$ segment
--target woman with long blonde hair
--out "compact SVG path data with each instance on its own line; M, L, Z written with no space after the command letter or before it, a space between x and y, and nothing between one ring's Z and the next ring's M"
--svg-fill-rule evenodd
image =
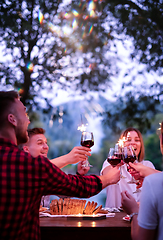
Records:
M141 191L137 193L133 193L136 191L136 184L129 184L128 182L132 180L132 176L131 175L127 170L127 165L125 162L121 167L121 171L123 178L122 177L118 183L118 184L111 185L106 188L106 194L107 194L105 207L111 207L109 208L115 207L117 208L121 206L121 192L126 190L134 197L137 202L139 202L141 193ZM123 131L121 135L120 139L124 139L122 138L125 137L125 142L126 146L130 146L134 149L137 160L136 161L141 163L146 166L153 168L155 168L151 161L147 161L149 160L144 160L145 152L144 144L142 135L138 129L131 127L130 127ZM111 167L107 160L105 160L102 167L101 174L101 175Z

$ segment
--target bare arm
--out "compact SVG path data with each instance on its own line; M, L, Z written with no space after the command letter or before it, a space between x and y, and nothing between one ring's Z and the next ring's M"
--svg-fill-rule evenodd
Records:
M110 168L109 166L105 168L105 171L103 171L103 175L101 176L99 176L102 182L102 188L104 188L108 186L108 185L115 184L120 180L120 171L118 167L117 166L113 168L113 167Z
M50 160L51 162L57 166L57 167L62 168L67 165L70 164L74 164L80 161L85 161L89 155L90 156L91 156L91 152L90 154L91 149L86 147L78 146L80 147L74 147L71 151L71 152L67 154L57 158Z
M87 174L90 169L90 167L88 167L90 166L86 167L82 165L85 164L85 161L80 161L77 166L77 171L80 175L84 175Z
M138 174L137 175L139 174L141 177L145 177L151 174L161 172L157 170L143 165L142 163L132 163L130 162L129 164L132 168L136 170L135 173L133 170L131 173L134 177L134 174ZM138 176L137 177L138 179Z
M102 175L107 173L112 167L110 164L109 166L105 167L102 172Z
M137 215L134 215L131 224L131 232L132 240L154 240L155 238L156 230L153 230L145 229L139 226L138 223L137 219ZM138 213L139 209L139 207L137 203L133 197L129 194L128 193L127 191L123 191L121 194L122 198L122 206L124 210L127 214L136 213Z
M156 230L152 230L146 229L143 228L138 225L137 216L136 214L133 218L132 222L131 223L131 234L132 240L153 240L157 238L155 238Z

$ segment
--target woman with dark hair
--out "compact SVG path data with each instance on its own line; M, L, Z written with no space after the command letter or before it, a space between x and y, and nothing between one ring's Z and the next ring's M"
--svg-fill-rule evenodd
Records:
M137 202L139 202L140 198L141 191L134 193L136 190L136 185L135 183L131 184L128 183L132 178L131 174L127 171L127 165L125 162L121 167L121 172L124 178L120 178L122 179L116 184L107 187L106 189L106 193L107 195L105 207L117 207L117 208L121 206L121 192L123 191L127 191L134 197ZM131 127L130 127L123 131L121 135L120 139L124 139L122 138L125 137L125 145L127 146L131 145L135 152L135 154L137 159L136 162L140 162L144 165L149 167L154 168L154 166L151 161L144 160L145 152L143 140L142 135L138 129ZM111 166L106 159L102 166L101 175L106 173L104 172L107 171Z

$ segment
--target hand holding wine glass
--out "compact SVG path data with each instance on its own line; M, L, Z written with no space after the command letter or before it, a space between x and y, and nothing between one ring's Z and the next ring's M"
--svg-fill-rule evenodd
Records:
M113 167L118 166L119 166L120 170L120 178L124 178L124 177L121 172L121 166L122 162L121 164L122 158L122 153L118 150L118 146L115 146L115 148L110 148L108 155L107 160Z
M85 147L91 148L94 144L94 137L92 132L82 132L81 141L81 145ZM84 165L83 163L83 167L93 167L93 166L89 164L88 160L87 159Z
M132 193L136 193L140 192L140 185L142 185L140 180L139 179L135 179L134 175L131 173L136 171L131 167L130 168L129 162L134 163L137 158L136 157L135 151L134 150L132 146L131 145L127 147L124 147L124 162L127 163L127 168L129 172L132 176L132 177L131 181L127 182L130 184L135 184L137 185L136 190L136 191Z
M85 167L83 167L83 164L85 166L85 160L78 162L77 169L77 173L81 174L79 175L83 175L87 174L90 169L90 167L89 166Z
M124 155L123 151L123 147L119 145L119 143L115 144L115 149L114 156L118 158L119 159L121 159L121 161L119 165L120 171L120 178L125 178L122 173L122 171L121 167L124 163L123 158L124 158L123 153Z
M132 147L133 146L127 146L129 147L124 147L124 161L127 165L128 172L130 168L130 172L131 170L131 169L129 165L129 162L133 162L132 163L136 160L136 156L134 151ZM136 182L133 176L132 177L131 181L127 182L130 184L136 183Z
M143 178L151 174L156 173L161 171L157 170L154 168L149 167L144 165L140 162L136 163L132 163L130 162L129 164L132 169L134 169L134 171L132 171L133 176L134 174L135 179L137 179L141 177L143 177Z

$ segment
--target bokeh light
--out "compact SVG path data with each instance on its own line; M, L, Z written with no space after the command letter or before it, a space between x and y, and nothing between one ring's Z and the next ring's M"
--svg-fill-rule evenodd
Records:
M52 21L46 20L40 10L39 10L38 14L38 18L40 23L42 27L46 27L47 29L48 30L63 40L66 36L66 41L65 43L77 50L82 51L84 51L85 45L82 41L88 37L90 37L95 38L98 43L97 38L98 38L97 33L95 30L95 26L97 26L97 18L101 16L102 12L102 0L98 1L97 0L94 0L90 1L80 1L75 10L75 8L71 11L62 12L58 13L57 18L61 20L61 25L59 25L55 15L54 22ZM103 44L107 45L107 40L104 39L99 41L103 41ZM65 53L67 51L66 47L65 49Z
M32 62L28 62L26 65L26 69L31 72L32 72L34 68L34 64Z
M39 9L38 18L41 25L43 22L44 17L40 10Z
M24 90L21 88L18 88L18 92L20 96L21 95L24 93Z

